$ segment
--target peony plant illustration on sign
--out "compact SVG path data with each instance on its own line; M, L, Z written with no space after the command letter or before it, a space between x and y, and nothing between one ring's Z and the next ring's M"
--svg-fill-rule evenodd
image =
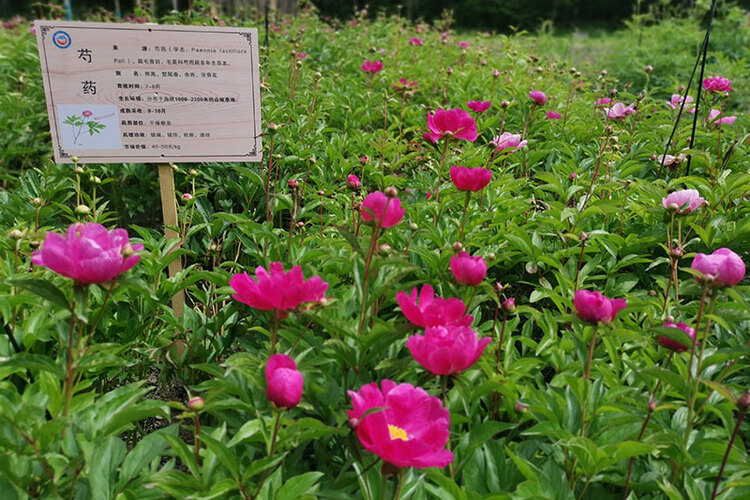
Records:
M84 144L78 141L82 134L87 133L91 136L101 133L104 128L107 126L93 118L93 112L89 110L83 110L80 115L73 114L67 116L63 123L70 126L73 130L73 136L74 144L81 146Z

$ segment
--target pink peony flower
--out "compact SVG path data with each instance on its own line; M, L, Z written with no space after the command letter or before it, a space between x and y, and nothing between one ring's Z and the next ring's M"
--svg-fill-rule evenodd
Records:
M490 182L492 175L491 171L482 167L475 167L475 168L459 166L452 166L450 169L450 176L452 181L456 188L462 191L477 191L483 189Z
M735 90L731 88L731 80L718 76L714 76L703 80L703 86L707 92L727 92Z
M361 214L364 221L376 221L380 227L385 228L391 227L399 223L404 216L405 210L401 208L401 201L397 198L389 199L382 191L377 191L369 194L363 201Z
M418 81L413 81L409 82L406 78L400 78L398 84L392 84L392 87L398 91L401 92L412 89L418 85Z
M93 112L89 110L86 110L82 112L82 116L87 118L92 116L93 114Z
M691 268L700 271L704 279L710 279L715 286L735 286L742 280L745 275L746 269L745 264L739 256L728 248L721 248L708 255L699 252L692 261Z
M234 274L228 283L236 293L232 296L237 300L257 309L284 312L295 309L304 303L319 302L323 297L329 285L316 275L305 282L300 266L295 266L288 272L283 272L283 265L279 262L270 262L270 273L260 266L256 268L256 279L251 278L247 273Z
M384 67L382 62L378 61L374 61L366 60L361 67L362 71L369 73L375 74L381 71Z
M484 259L480 256L472 256L465 251L463 251L458 254L452 256L450 262L450 268L456 282L471 286L475 286L482 282L487 273L487 267Z
M481 113L487 110L491 105L491 101L468 101L467 106L473 111L477 113Z
M615 103L611 108L605 107L603 109L608 119L623 119L627 116L636 112L632 103L626 107L623 103Z
M142 244L130 244L126 229L119 228L109 231L102 225L95 223L76 223L69 226L65 237L53 232L48 232L41 249L32 253L32 261L35 265L47 267L58 274L72 279L81 284L99 284L109 282L133 267L141 258L133 252L144 250Z
M460 41L458 44L458 46L462 49L466 49L469 47L469 43L465 41Z
M529 92L529 96L537 105L541 106L545 104L547 100L547 98L544 92L537 90L533 90Z
M653 70L653 66L651 65L646 65L644 69L645 72L647 73L651 73Z
M356 175L352 174L349 174L347 178L347 186L352 189L356 189L360 187L360 180Z
M672 94L670 101L667 101L666 104L673 109L679 109L681 106L684 99L685 103L685 109L688 113L695 114L695 107L691 107L688 105L694 101L693 97L689 96L684 98L679 94Z
M396 299L407 319L416 326L426 327L444 325L454 325L469 326L473 320L472 316L465 315L465 305L460 299L454 298L444 299L434 295L434 288L426 283L422 288L417 299L417 287L413 288L410 295L403 291L396 292Z
M421 389L405 383L399 385L389 380L383 380L381 384L382 389L375 383L366 384L358 392L348 391L352 399L353 409L347 411L350 421L356 425L356 433L363 447L389 463L398 467L414 467L418 468L445 467L453 461L453 455L451 451L444 449L449 437L450 415L449 411L443 407L440 400ZM377 410L366 415L369 410Z
M677 352L685 352L689 347L691 341L695 342L696 330L681 322L676 324L671 322L667 322L662 325L663 327L679 329L683 331L689 338L684 338L684 343L667 337L662 335L658 335L658 343L662 346Z
M608 97L604 97L597 100L596 103L597 106L604 106L610 104L612 101L612 99Z
M689 214L703 205L708 203L702 198L697 190L689 189L672 192L667 197L662 199L662 204L666 210L675 210L678 215Z
M439 109L433 114L428 113L427 119L428 129L431 131L422 135L428 140L435 143L444 136L454 137L472 142L477 139L477 128L476 123L469 113L462 109L442 110Z
M296 363L288 356L283 354L275 354L269 358L265 370L267 389L266 394L268 400L278 407L288 409L292 408L298 405L302 396L304 379L302 375L297 369Z
M416 334L408 338L406 345L414 359L424 368L435 375L447 375L459 373L471 367L479 358L487 345L491 340L490 336L479 339L477 333L467 326L451 325L426 327L424 335Z
M737 116L726 116L719 118L722 114L720 110L715 109L711 109L708 118L708 122L712 125L716 126L724 124L730 125L735 123Z
M414 46L422 46L424 42L423 41L423 40L417 37L413 37L408 40L408 44Z
M558 120L562 117L560 113L554 110L550 111L548 111L545 113L548 119L553 120Z
M498 152L508 150L508 152L512 152L523 147L527 144L526 140L521 140L521 134L513 134L508 132L504 132L499 136L495 137L490 143L495 146Z
M614 320L618 312L622 309L626 307L626 300L622 299L609 299L597 291L575 290L574 305L580 318L586 322L607 324Z

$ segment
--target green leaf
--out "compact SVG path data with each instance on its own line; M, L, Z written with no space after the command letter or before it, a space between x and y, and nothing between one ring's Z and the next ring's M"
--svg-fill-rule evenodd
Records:
M219 460L226 468L235 479L239 480L239 465L236 457L230 451L227 446L215 439L207 435L204 434L200 436L200 440L205 444L210 451L214 453Z
M70 304L61 290L52 283L46 280L30 278L10 278L8 281L9 284L26 290L40 296L45 299L67 310L71 310Z
M318 487L317 482L324 474L321 472L308 472L294 477L284 482L283 486L279 489L275 496L276 500L296 500L303 495L308 494L314 495L317 491Z
M99 499L108 499L113 498L115 476L118 466L126 456L127 450L124 442L115 436L111 436L103 443L98 443L92 459L89 464L89 472L88 477L91 490L91 497Z

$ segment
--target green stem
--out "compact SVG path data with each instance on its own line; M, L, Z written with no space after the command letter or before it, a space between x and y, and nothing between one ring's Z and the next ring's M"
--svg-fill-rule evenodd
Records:
M598 325L595 325L593 333L590 342L589 346L588 353L586 368L584 374L584 380L589 380L590 370L591 366L597 338L598 330Z
M366 317L368 286L371 264L375 248L376 248L380 232L380 224L378 223L375 227L372 234L371 241L365 263L363 282L363 286L362 299L358 332L361 335L363 331ZM386 213L387 209L387 204L384 213Z
M719 484L721 480L726 463L735 439L745 415L747 407L741 408L731 437L726 449L719 472L716 479L712 493L711 500L717 497Z
M281 418L281 411L277 411L275 416L275 420L273 432L270 447L268 458L269 460L273 457L275 450L276 441L277 441ZM267 478L269 469L266 469L258 485L256 493L252 496L253 500L258 497L262 489L263 484Z
M75 315L76 295L78 284L74 282L74 287L73 298L71 302L71 315L69 327L66 366L66 375L64 383L64 403L63 416L67 416L69 411L70 404L72 397L72 384L74 375L73 364L75 332L75 327L76 319Z
M467 191L466 193L463 214L461 227L460 234L460 239L463 243L467 211L471 196L471 191Z

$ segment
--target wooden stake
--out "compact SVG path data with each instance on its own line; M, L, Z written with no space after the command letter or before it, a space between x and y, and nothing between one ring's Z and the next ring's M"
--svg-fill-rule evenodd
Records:
M158 164L162 211L166 238L168 242L180 236L171 226L178 226L177 208L175 194L173 170L169 164ZM174 312L177 317L182 317L185 300L184 290L180 289L172 298L172 307ZM177 258L169 264L169 276L173 277L179 273L182 269L181 258ZM179 248L179 243L172 250Z

